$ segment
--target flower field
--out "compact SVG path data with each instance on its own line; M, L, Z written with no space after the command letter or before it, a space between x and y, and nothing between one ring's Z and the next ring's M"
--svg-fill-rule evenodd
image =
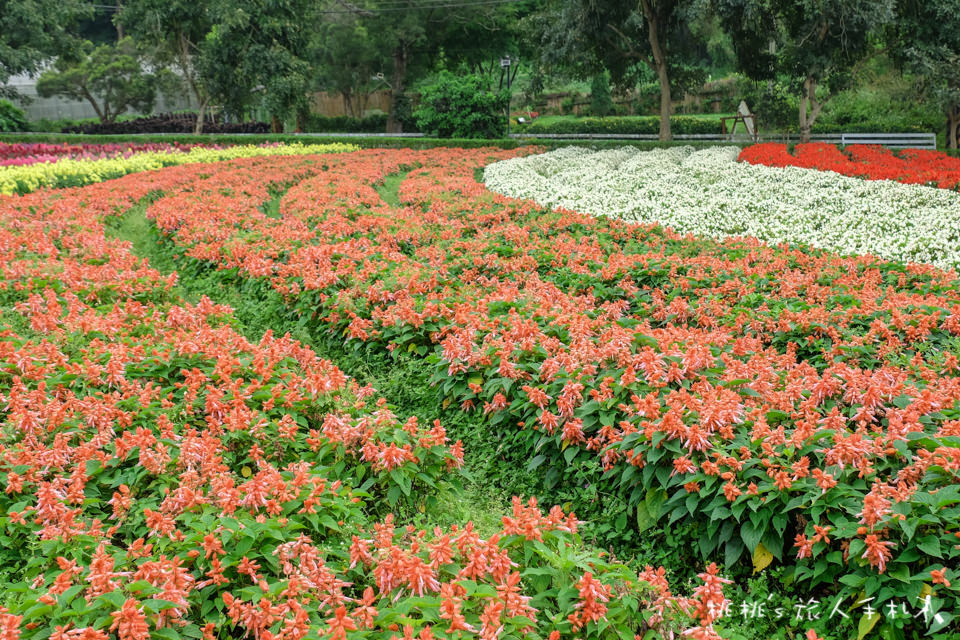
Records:
M1 338L3 414L0 577L5 591L0 620L4 639L285 638L573 638L646 637L656 629L668 636L686 620L693 637L715 637L710 626L723 582L711 564L689 599L671 595L662 571L635 572L580 543L576 515L516 498L499 531L482 537L469 522L423 530L399 518L430 509L438 492L453 491L464 452L439 423L395 415L371 387L362 386L303 344L268 333L254 343L231 328L231 310L204 298L192 304L177 297L176 274L162 275L105 233L105 224L151 194L219 193L216 215L232 215L241 229L260 223L263 240L280 232L250 205L270 199L270 186L309 181L347 163L345 154L242 158L229 163L180 166L76 188L0 198L0 232L4 272Z
M544 206L564 208L646 224L663 224L679 232L715 237L750 236L772 244L802 244L847 254L868 255L905 262L926 263L949 269L960 265L960 192L881 180L868 181L831 172L790 166L776 167L737 162L738 148L729 147L695 151L689 147L642 152L630 149L596 152L571 147L528 159L517 159L487 169L487 184L496 191L513 197L533 199Z
M0 195L25 194L44 187L57 188L87 185L129 174L177 165L214 162L237 158L271 155L298 155L322 153L332 150L348 151L354 149L348 145L294 145L243 145L225 148L196 146L184 151L176 151L166 148L158 150L144 149L132 154L110 155L100 158L75 158L67 155L54 162L44 162L22 165L0 166Z
M193 148L221 148L216 145L175 143L171 144L148 143L106 144L80 144L14 143L0 143L0 166L23 166L40 163L55 162L65 158L89 160L118 157L125 157L144 152L158 152L175 153L186 152Z
M882 147L870 145L852 145L842 150L833 145L821 143L798 144L791 155L785 145L777 143L762 143L744 149L738 158L744 162L775 167L801 167L829 171L870 180L891 180L907 184L918 184L956 190L960 187L960 159L935 151L911 149L895 152Z
M9 595L2 623L11 638L121 637L387 638L666 638L686 623L685 638L730 637L717 561L729 572L785 570L793 586L826 609L795 624L807 638L884 628L955 632L960 586L955 570L960 553L960 292L955 267L957 192L825 172L737 163L737 150L584 151L398 150L254 157L174 167L62 191L47 190L0 199L4 278L4 434L0 480L7 551L0 565ZM388 355L424 369L448 412L470 414L500 441L498 451L472 451L427 416L396 416L382 399L305 345L270 333L253 342L231 328L231 310L205 299L191 304L177 297L176 275L163 276L104 233L104 225L140 202L183 274L212 270L228 281L255 283L282 300L302 328L360 353ZM403 521L405 514L427 513L469 456L502 456L541 477L541 493L571 503L548 511L517 498L500 531L483 538L467 523L429 529ZM577 537L584 525L569 509L604 519L590 525L600 545L634 550L647 535L693 526L698 536L687 541L703 570L689 599L671 594L661 570L632 571ZM898 621L877 612L901 601L920 614ZM382 188L393 178L398 186L388 200Z

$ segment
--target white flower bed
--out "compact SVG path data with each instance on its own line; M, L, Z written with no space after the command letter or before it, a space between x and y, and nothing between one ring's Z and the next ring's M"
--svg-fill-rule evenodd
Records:
M960 193L929 187L846 177L835 173L801 168L775 168L736 162L738 148L722 147L698 151L688 147L641 151L630 148L600 151L569 147L548 153L506 160L486 167L484 180L489 189L511 197L531 199L544 206L557 207L644 223L659 223L680 232L714 236L752 236L771 243L802 243L850 254L869 254L902 261L933 264L945 268L960 268Z

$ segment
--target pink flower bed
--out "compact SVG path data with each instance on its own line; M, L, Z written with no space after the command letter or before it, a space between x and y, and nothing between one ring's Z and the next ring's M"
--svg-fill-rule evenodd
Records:
M104 158L125 157L144 152L162 152L175 153L186 152L195 147L219 148L223 145L190 144L176 143L142 143L128 142L126 143L100 144L74 144L62 143L58 144L36 143L0 143L0 166L21 166L47 162L55 162L65 158L94 160Z

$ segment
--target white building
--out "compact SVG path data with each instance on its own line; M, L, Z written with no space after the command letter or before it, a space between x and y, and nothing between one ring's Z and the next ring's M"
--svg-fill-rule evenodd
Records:
M61 119L74 119L96 118L97 114L90 103L86 101L74 101L59 97L44 98L39 96L36 91L36 78L25 74L10 77L6 85L14 89L21 95L26 96L30 99L28 103L17 100L13 100L26 113L28 120L33 121L44 119L54 120ZM186 96L173 97L158 95L154 108L154 113L163 113L196 108L195 104Z

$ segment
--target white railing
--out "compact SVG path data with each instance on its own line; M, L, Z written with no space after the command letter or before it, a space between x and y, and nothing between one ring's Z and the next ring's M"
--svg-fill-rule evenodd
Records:
M936 135L932 133L839 133L835 134L815 134L810 137L811 142L825 142L844 146L854 144L873 144L897 148L936 149ZM711 134L679 134L672 137L677 141L690 141L710 143L719 143L750 144L756 142L799 142L801 136L794 134L785 134L761 135L755 138L747 135ZM614 134L592 133L564 134L535 134L518 133L511 134L511 138L521 139L566 140L642 140L657 141L660 137L656 134Z

